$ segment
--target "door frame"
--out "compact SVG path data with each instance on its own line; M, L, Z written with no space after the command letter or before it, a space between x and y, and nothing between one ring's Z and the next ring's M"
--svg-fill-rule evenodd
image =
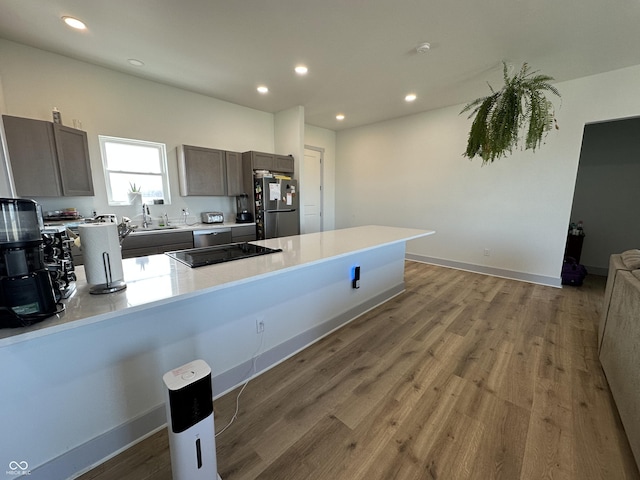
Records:
M305 144L303 154L304 156L304 151L308 150L318 152L320 155L320 232L324 231L324 211L325 207L324 202L324 160L325 148ZM301 162L304 166L304 157ZM303 167L303 176L305 173ZM304 218L304 215L301 216ZM301 190L304 192L305 190ZM306 212L302 212L303 214Z

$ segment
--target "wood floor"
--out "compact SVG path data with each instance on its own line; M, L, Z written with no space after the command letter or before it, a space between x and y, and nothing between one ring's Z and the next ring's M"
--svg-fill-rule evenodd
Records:
M406 292L365 315L249 383L240 400L239 420L216 439L218 467L222 480L272 479L277 480L431 479L450 480L473 479L598 479L615 480L640 478L597 357L596 338L604 286L604 278L589 276L583 287L552 288L412 262L406 262ZM167 434L165 429L79 478L84 479L117 480L171 479ZM237 389L214 402L216 428L221 429L235 411Z

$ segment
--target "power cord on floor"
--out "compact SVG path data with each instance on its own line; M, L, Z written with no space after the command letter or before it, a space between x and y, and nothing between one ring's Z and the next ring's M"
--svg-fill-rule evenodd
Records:
M258 348L254 354L252 358L252 368L248 373L248 377L244 384L240 390L236 398L236 408L234 413L232 417L225 427L215 434L215 437L217 437L226 431L234 422L238 418L239 406L239 401L240 397L252 378L257 372L256 365L258 360L262 354L261 350L263 346L264 340L264 330L262 330L260 336L260 344Z

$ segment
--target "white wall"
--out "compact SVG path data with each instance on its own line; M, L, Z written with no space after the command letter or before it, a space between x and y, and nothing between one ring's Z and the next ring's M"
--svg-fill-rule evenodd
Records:
M72 125L73 118L81 121L83 129L87 131L96 197L70 197L54 199L38 199L46 210L75 206L85 215L94 210L132 216L139 212L131 212L129 207L108 207L98 140L99 134L162 142L167 145L172 205L154 207L159 214L166 210L171 217L179 218L182 207L188 207L194 216L205 210L221 210L226 214L235 216L235 202L229 197L179 197L176 149L178 145L185 144L239 151L256 150L274 152L274 115L262 112L74 60L58 55L0 39L0 72L6 110L2 113L51 121L51 110L55 105L61 112L64 125Z
M572 221L584 221L586 236L583 241L583 247L580 263L584 264L590 273L607 274L610 255L631 249L640 248L640 224L637 212L640 202L640 187L638 183L640 176L640 159L632 159L628 162L613 161L609 164L580 166L572 212Z
M304 153L304 107L298 106L274 114L274 132L275 152L279 154L290 155L294 156L294 178L298 180L299 184L299 188L297 193L299 202L298 215L301 227L304 216L304 196L305 192L304 181L304 176L301 172L302 161Z
M323 230L331 230L335 229L335 182L336 160L336 132L331 130L309 125L305 125L305 145L323 149L324 153L322 170L323 178Z
M279 112L274 116L274 135L275 153L286 155L293 155L295 163L295 178L299 179L301 160L304 154L304 107L298 106L287 110Z
M640 82L640 66L561 83L556 85L562 95L562 104L557 113L560 130L551 132L542 148L535 153L519 151L484 168L479 160L470 161L463 157L470 123L465 115L459 115L462 105L339 132L337 136L336 197L336 224L338 228L367 224L381 224L437 230L436 236L409 242L407 253L444 263L453 263L482 271L493 271L524 279L532 278L550 284L558 284L571 208L584 123L635 115L640 111L640 98L637 94L637 86ZM491 255L483 255L488 248Z

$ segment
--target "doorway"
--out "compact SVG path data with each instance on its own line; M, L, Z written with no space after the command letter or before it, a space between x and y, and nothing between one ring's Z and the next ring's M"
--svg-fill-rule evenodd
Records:
M607 275L610 255L634 248L638 248L640 240L640 223L636 219L636 210L640 202L640 189L636 183L640 175L640 116L585 125L577 175L570 222L584 222L584 238L581 263L585 265L590 274Z
M323 230L322 212L323 208L323 165L324 149L306 145L304 152L304 161L302 170L304 177L303 204L302 233L308 233L319 232Z

